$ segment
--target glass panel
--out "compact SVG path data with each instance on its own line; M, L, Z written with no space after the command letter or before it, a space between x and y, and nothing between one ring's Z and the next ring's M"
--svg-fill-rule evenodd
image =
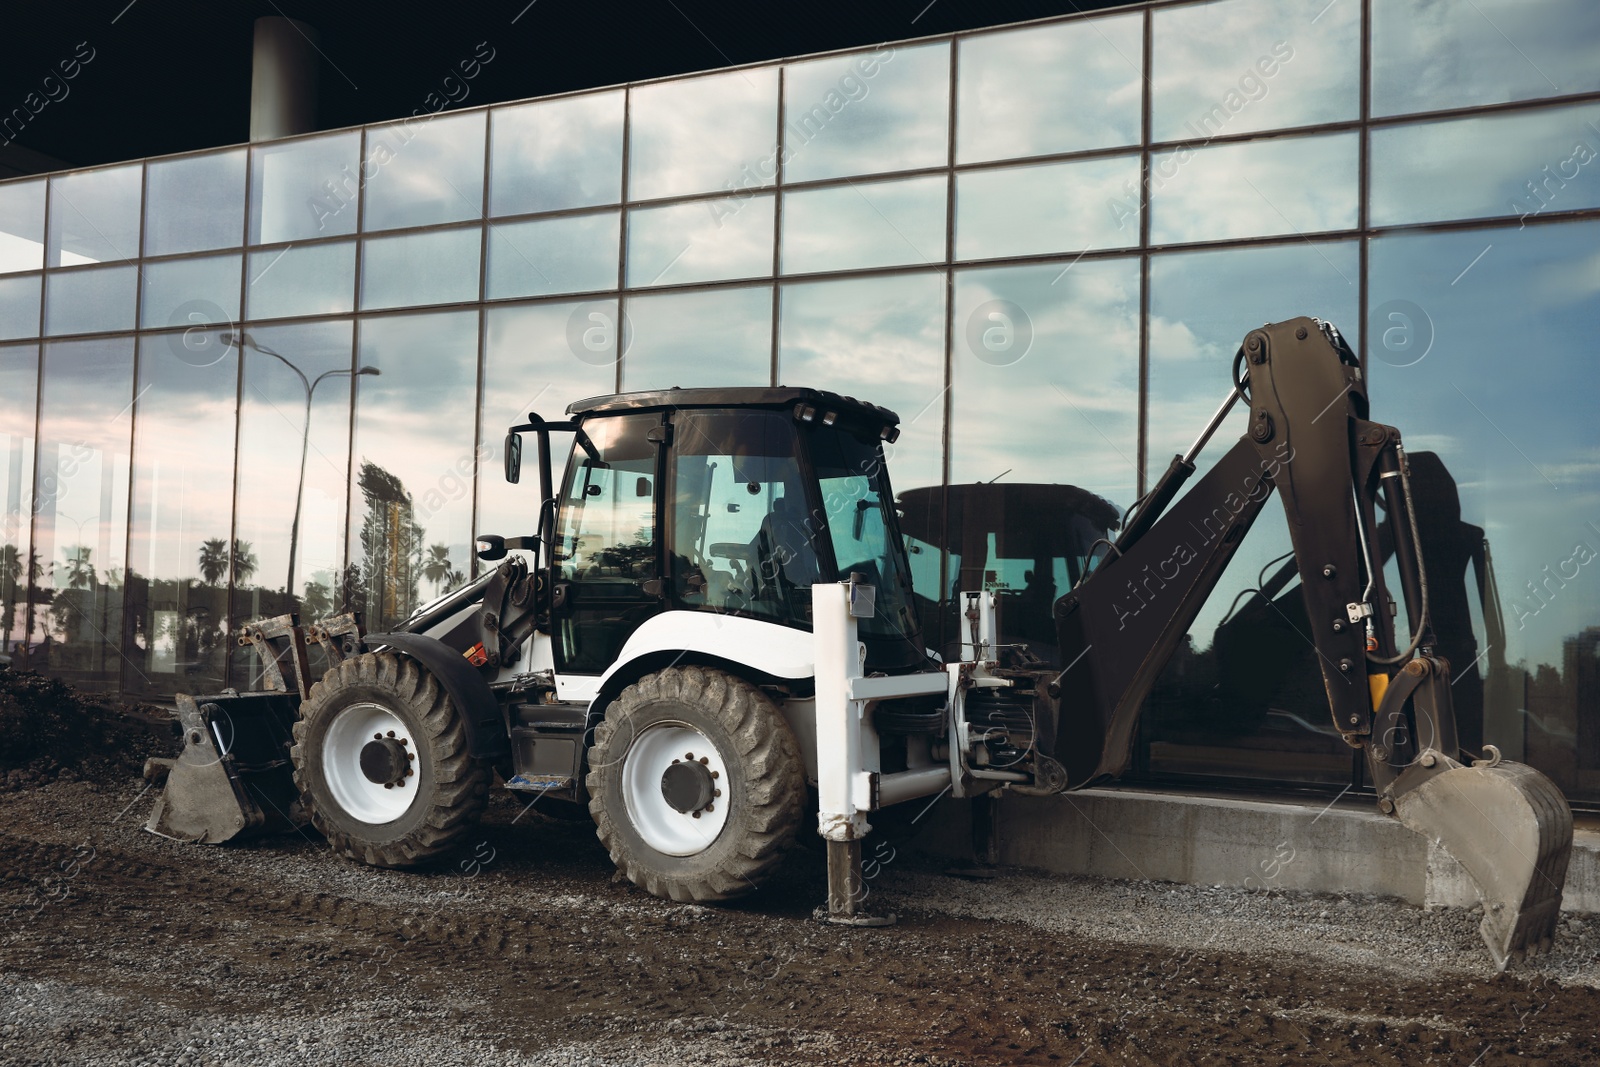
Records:
M943 165L948 161L949 45L945 42L911 46L886 46L872 53L858 53L789 64L785 78L784 181L795 182Z
M360 131L351 131L327 136L253 146L251 163L250 244L266 244L352 234L357 226L359 183Z
M1600 652L1600 587L1596 583L1600 539L1594 502L1600 495L1600 432L1592 412L1600 385L1591 343L1598 324L1594 295L1594 257L1599 222L1374 239L1370 248L1371 393L1374 417L1402 429L1416 470L1419 452L1433 452L1456 484L1417 510L1455 535L1428 557L1431 611L1444 653L1463 675L1451 688L1464 747L1483 739L1544 771L1574 800L1600 801L1600 694L1595 663ZM1470 613L1478 631L1463 625Z
M476 401L478 335L476 311L363 319L358 342L358 365L375 367L381 375L359 378L349 521L350 584L348 609L363 611L370 630L387 629L435 596L463 584L470 569L472 500L457 484L463 463L469 471L474 460L474 429L471 418L438 418L438 412L473 412Z
M531 411L553 421L561 419L568 403L615 390L617 304L615 299L580 303L564 302L490 308L487 313L481 437L478 453L478 531L517 536L535 533L539 498L535 441L527 437L522 481L516 485L506 483L503 474L503 438L508 427L525 421ZM553 464L559 467L563 437L553 441Z
M355 243L351 241L253 252L248 256L249 283L246 293L247 316L253 319L350 312L354 309Z
M92 269L49 274L46 289L45 312L45 332L46 336L134 329L139 268L127 266Z
M620 212L609 212L494 224L489 227L487 280L488 298L531 296L617 288L620 239Z
M1151 242L1155 244L1181 243L1291 233L1318 232L1355 227L1357 219L1358 180L1357 133L1316 137L1287 138L1193 149L1185 148L1152 156Z
M599 458L584 454L581 463L569 469L559 513L561 521L552 559L557 580L572 583L556 626L560 638L555 643L560 669L598 675L612 665L621 647L642 620L661 608L661 597L644 592L643 584L658 575L655 508L656 474L660 450L646 435L661 424L661 415L652 413L594 420L585 431Z
M1600 106L1586 105L1375 129L1371 136L1371 220L1374 225L1507 215L1524 219L1544 213L1600 206Z
M123 591L125 584L144 583L143 576L128 574L124 565L128 500L129 445L134 394L134 341L130 337L47 344L44 350L33 546L38 565L27 628L27 666L85 688L117 689L120 677Z
M498 216L618 203L621 193L624 92L614 91L491 109L490 215Z
M363 227L368 231L460 221L482 217L485 116L481 110L427 118L368 128L363 173L365 179Z
M481 245L481 230L476 226L462 229L366 239L363 243L361 307L368 309L473 301L478 298Z
M0 346L0 664L24 666L27 658L26 630L27 598L30 575L39 565L30 552L30 527L32 518L38 346Z
M1137 259L1117 259L965 271L956 274L953 315L950 528L943 543L958 556L949 570L947 594L988 588L1000 594L1003 640L1022 643L1048 663L1059 665L1052 604L1079 578L1089 548L1135 499L1137 479L1140 280ZM948 651L955 652L960 635L947 601L944 635Z
M778 69L769 67L634 87L631 91L631 107L628 198L636 200L772 185L777 170L776 149Z
M237 322L239 315L241 256L224 255L148 263L144 268L141 324L145 328Z
M259 566L254 546L239 539L230 547L234 445L238 366L215 332L210 344L197 345L182 333L147 335L140 341L129 556L125 690L140 694L169 696L176 692L213 692L223 686L231 639L228 623L228 584L247 582Z
M1147 746L1144 767L1157 773L1264 777L1276 780L1345 783L1350 777L1351 753L1332 726L1314 649L1287 621L1303 610L1296 579L1274 596L1275 611L1261 606L1234 613L1243 593L1261 588L1291 543L1281 503L1270 498L1148 700L1142 734ZM1176 454L1186 451L1228 392L1232 360L1246 333L1260 324L1310 313L1334 322L1359 352L1358 248L1353 241L1155 256L1151 263L1147 470L1152 484ZM1198 459L1193 485L1247 430L1247 407L1237 405ZM1233 651L1245 644L1251 648L1245 663Z
M0 278L0 340L34 337L39 335L39 317L43 275L12 278Z
M39 269L43 268L45 193L45 181L37 181L0 183L0 273Z
M1467 4L1448 4L1422 0L1389 0L1372 5L1372 111L1378 116L1587 92L1600 89L1600 8L1588 0L1474 0Z
M252 328L242 355L244 379L240 412L236 536L257 564L252 574L235 577L230 629L253 620L297 610L306 624L329 616L340 602L345 542L353 332L350 320ZM260 666L252 648L234 651L234 686L259 685ZM293 588L295 598L285 596L284 589ZM293 502L299 500L298 526Z
M238 149L220 153L148 163L145 239L145 255L161 255L240 246L243 242L245 204L246 150Z
M782 257L784 273L794 273L941 262L945 259L947 177L939 175L893 182L853 183L839 187L791 191L784 194Z
M956 255L958 259L993 258L1138 245L1140 162L1137 155L1107 159L1031 165L963 172L956 174Z
M890 408L900 416L900 436L895 444L885 446L891 482L899 498L906 534L922 533L931 547L942 542L926 528L942 528L945 384L944 363L945 277L941 271L881 277L819 280L782 285L777 382L781 384L822 388L857 397ZM926 645L938 648L936 605L940 597L941 565L936 547L910 556Z
M627 282L631 287L733 279L738 277L771 276L774 227L774 196L769 194L740 198L728 198L630 210Z
M1153 139L1157 141L1202 139L1262 130L1357 119L1359 112L1360 4L1323 0L1218 0L1214 2L1162 8L1154 11L1152 69Z
M58 175L50 179L50 220L48 246L48 267L68 266L133 259L138 257L139 241L142 164Z
M799 441L794 418L787 412L685 412L674 417L673 481L668 489L673 503L671 538L673 596L678 606L750 615L807 626L811 619L811 586L822 580L798 455Z
M708 291L650 294L628 298L624 307L622 383L627 390L673 387L761 385L770 384L772 291L769 285Z
M1143 14L1131 14L1068 22L963 38L958 43L957 162L967 163L1135 144L1140 140L1142 98Z

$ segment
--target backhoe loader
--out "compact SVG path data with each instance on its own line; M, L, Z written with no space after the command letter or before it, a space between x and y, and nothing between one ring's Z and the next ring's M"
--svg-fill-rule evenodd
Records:
M1535 769L1459 747L1447 663L1439 650L1407 459L1398 429L1371 420L1360 362L1331 324L1303 317L1251 330L1237 352L1226 398L1197 441L1123 518L1086 500L1080 560L1031 612L1056 631L1053 662L1002 645L995 590L963 589L957 598L960 644L943 657L925 646L913 600L910 561L884 459L899 419L875 405L811 388L666 389L581 400L558 422L531 415L506 436L505 477L521 480L524 434L535 440L538 493L531 533L478 537L485 575L420 610L392 633L367 633L353 613L305 626L289 615L241 629L262 660L264 690L179 698L180 754L146 768L167 785L147 828L173 838L215 843L312 823L338 853L371 865L406 868L436 860L467 841L495 778L528 797L587 807L618 870L650 893L680 901L726 901L760 888L809 824L826 840L829 891L823 918L866 926L886 921L866 909L860 849L874 812L920 798L1050 794L1116 779L1129 765L1142 704L1273 491L1286 509L1305 613L1335 731L1364 756L1380 809L1446 847L1476 881L1484 901L1483 938L1498 965L1554 936L1572 837L1571 813L1557 787ZM1198 452L1237 403L1248 405L1248 431L1183 495ZM1384 552L1393 551L1407 620L1384 581ZM551 461L556 438L572 440L559 484ZM313 678L310 651L319 646L328 668ZM1392 544L1380 549L1379 508Z

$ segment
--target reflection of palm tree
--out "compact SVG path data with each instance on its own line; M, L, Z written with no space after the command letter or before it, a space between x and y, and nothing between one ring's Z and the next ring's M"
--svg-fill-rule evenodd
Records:
M301 604L303 616L306 620L320 620L332 615L333 605L329 590L322 582L313 580L305 583Z
M447 581L450 588L457 588L465 584L467 579L465 574L459 570L453 570L448 577Z
M258 568L258 560L253 550L253 543L236 539L233 543L232 564L233 580L236 587L245 584Z
M199 551L199 568L204 582L209 585L217 586L227 572L228 563L227 542L222 538L212 538L204 541Z
M451 562L448 556L448 546L444 544L435 544L428 547L426 559L423 566L423 577L435 585L436 592L442 592L442 586L452 578Z
M92 549L86 546L79 545L66 548L66 564L68 576L68 587L74 589L89 589L95 584L95 570L91 562Z
M4 590L0 598L0 610L4 615L4 643L0 648L10 648L17 594L23 569L22 555L14 544L6 544L0 547L0 583Z

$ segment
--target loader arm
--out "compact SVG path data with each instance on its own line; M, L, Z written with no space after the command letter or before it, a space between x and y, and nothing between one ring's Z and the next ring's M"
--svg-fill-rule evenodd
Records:
M1363 750L1381 808L1445 847L1472 875L1485 899L1484 938L1501 967L1513 951L1546 943L1554 931L1572 836L1570 811L1553 783L1533 769L1460 752L1450 694L1451 667L1434 646L1425 562L1418 548L1407 464L1398 429L1371 421L1360 362L1331 325L1300 317L1250 332L1234 360L1235 387L1194 447L1173 462L1095 569L1054 605L1063 670L1056 680L1060 711L1054 754L1073 789L1116 777L1128 768L1143 703L1274 489L1284 506L1310 627L1303 636L1315 649L1334 726L1351 746ZM1250 406L1249 430L1187 493L1177 496L1206 440L1241 398ZM1408 625L1396 635L1396 600L1385 585L1377 528L1379 502L1388 515Z

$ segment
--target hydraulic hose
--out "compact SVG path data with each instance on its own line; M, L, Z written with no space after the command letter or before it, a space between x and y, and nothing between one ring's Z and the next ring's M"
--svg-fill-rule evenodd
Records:
M1414 548L1421 601L1416 630L1405 650L1393 657L1384 657L1368 652L1367 659L1369 663L1385 666L1397 665L1409 660L1415 652L1429 629L1429 589L1409 479L1409 467L1402 450L1396 449L1399 453L1399 476L1406 508L1411 539Z

